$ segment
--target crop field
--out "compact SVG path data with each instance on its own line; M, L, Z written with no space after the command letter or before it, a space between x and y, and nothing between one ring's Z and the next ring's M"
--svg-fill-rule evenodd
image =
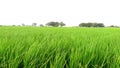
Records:
M5 26L7 27L0 27L0 68L120 68L120 28L88 28L68 27L9 27Z

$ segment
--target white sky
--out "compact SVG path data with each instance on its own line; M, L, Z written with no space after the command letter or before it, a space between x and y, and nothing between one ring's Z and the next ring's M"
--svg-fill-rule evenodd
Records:
M120 26L120 8L120 0L0 0L0 25L14 25L12 24L18 25L23 23L31 25L30 24L34 22L35 22L39 24L44 24L50 21L62 21L68 25L66 26L72 26L70 25L77 26L79 23L84 22L93 22L104 23L106 25L118 25Z

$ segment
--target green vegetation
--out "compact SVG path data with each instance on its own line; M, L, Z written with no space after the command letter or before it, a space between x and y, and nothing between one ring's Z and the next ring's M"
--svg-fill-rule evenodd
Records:
M52 21L47 23L46 22L46 26L51 26L56 27L61 26L62 27L66 25L65 23L61 22L56 22Z
M0 27L0 68L120 68L120 29L118 28L76 28L64 27L60 28L52 27Z
M102 23L93 23L90 22L86 23L80 23L79 26L82 27L104 27L104 24Z

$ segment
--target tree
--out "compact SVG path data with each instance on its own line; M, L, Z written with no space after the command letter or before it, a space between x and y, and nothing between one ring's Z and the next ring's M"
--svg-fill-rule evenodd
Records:
M36 23L32 23L32 26L36 26L38 24Z
M104 27L104 24L102 23L97 23L97 27Z
M108 26L110 27L114 27L118 28L120 26L112 25Z
M42 24L40 24L40 27L44 27L44 25Z
M17 25L13 25L11 26L15 26Z
M114 25L110 25L109 27L116 27Z
M25 26L24 22L23 24L22 22L22 26Z
M82 23L78 25L81 27L104 27L104 24L102 23L94 23L88 22L90 23Z
M93 23L92 26L94 27L98 27L98 24L97 23Z
M61 22L58 24L62 27L66 25L65 23Z
M91 22L87 23L87 25L85 26L89 27L93 27L93 23L89 23Z
M79 26L82 27L86 27L87 24L85 23L80 23Z
M51 21L53 22L49 22L45 25L49 26L58 27L59 26L59 22L55 22Z

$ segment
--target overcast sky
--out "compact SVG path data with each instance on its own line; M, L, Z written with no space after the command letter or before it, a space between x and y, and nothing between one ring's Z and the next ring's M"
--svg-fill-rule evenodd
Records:
M23 23L31 25L30 24L34 22L35 22L39 24L44 24L50 21L62 21L68 25L69 26L73 25L73 26L77 25L82 22L93 22L104 23L106 25L119 25L120 27L120 1L118 0L0 0L0 24L3 25L14 25L12 24L18 25Z

